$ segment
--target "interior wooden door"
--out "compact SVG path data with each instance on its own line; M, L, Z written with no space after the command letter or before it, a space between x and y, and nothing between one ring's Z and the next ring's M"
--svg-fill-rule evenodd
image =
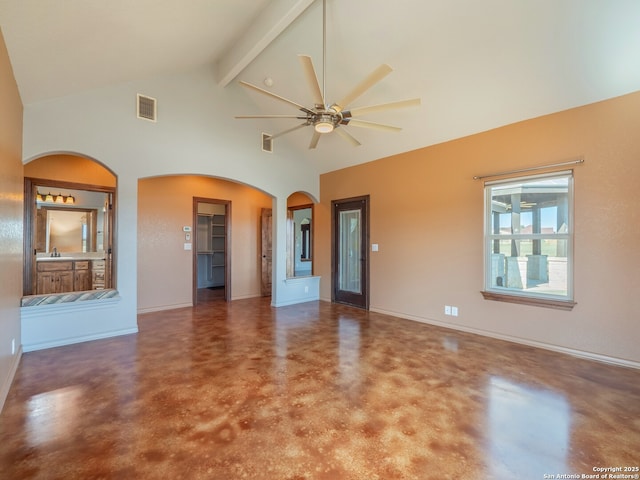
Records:
M263 207L261 215L261 256L262 260L261 275L261 292L262 296L270 296L272 291L272 209Z
M369 232L369 196L363 196L354 198L332 201L333 228L332 243L332 298L334 302L347 304L365 309L369 309L369 258L368 254Z

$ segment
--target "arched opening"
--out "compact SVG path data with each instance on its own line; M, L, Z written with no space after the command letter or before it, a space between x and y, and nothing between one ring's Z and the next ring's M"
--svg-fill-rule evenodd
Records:
M116 281L113 269L116 177L112 172L92 159L75 154L54 154L40 157L26 164L24 168L25 201L24 224L25 254L24 260L23 295L49 295L110 289L115 288Z
M200 300L220 292L223 285L226 300L233 300L261 296L261 210L272 206L273 197L253 187L230 180L201 175L187 175L152 176L138 180L137 271L138 312L143 313L201 304ZM225 207L219 210L216 205Z

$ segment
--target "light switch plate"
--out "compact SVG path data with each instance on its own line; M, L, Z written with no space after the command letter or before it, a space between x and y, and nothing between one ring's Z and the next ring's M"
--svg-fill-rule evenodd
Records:
M184 243L184 250L192 250L192 243Z
M372 251L375 252L379 251L379 245L374 243L374 244L371 245Z

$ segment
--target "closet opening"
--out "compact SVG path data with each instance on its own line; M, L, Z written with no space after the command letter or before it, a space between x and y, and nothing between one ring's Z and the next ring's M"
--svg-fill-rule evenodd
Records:
M196 305L216 299L230 301L231 296L230 261L230 245L229 238L231 201L194 197L193 202L195 237L193 259L194 263L193 294L193 303Z

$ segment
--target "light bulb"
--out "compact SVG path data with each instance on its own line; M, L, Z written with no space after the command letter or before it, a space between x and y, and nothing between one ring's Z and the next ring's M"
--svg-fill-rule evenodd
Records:
M322 121L317 123L314 126L316 132L321 133L328 133L332 132L334 128L333 124L329 122Z
M327 114L320 114L317 120L314 124L314 128L316 132L321 133L329 133L333 131L334 127L334 122L332 116Z

